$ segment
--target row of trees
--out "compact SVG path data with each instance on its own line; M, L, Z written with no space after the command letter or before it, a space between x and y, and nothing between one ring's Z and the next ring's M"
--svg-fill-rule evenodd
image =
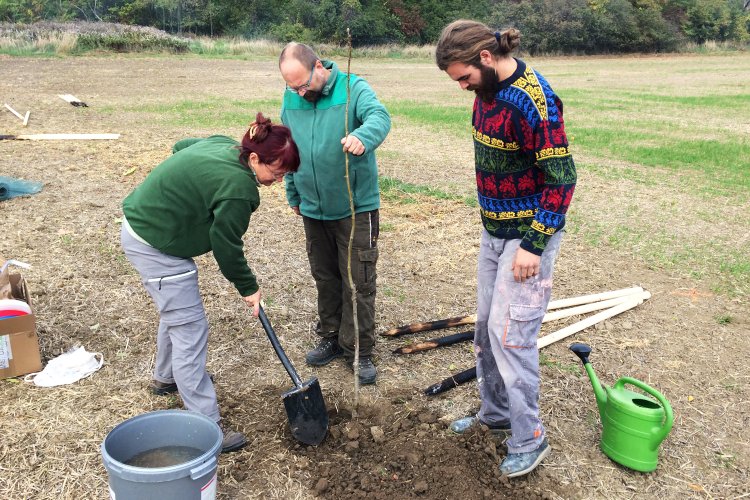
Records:
M41 20L100 20L157 27L169 32L181 34L224 35L335 43L344 41L347 27L351 28L355 45L370 45L388 43L428 44L435 42L443 26L456 18L474 18L496 27L517 26L523 34L523 47L529 52L583 52L587 53L673 50L685 42L727 41L746 42L750 39L750 0L468 0L450 2L443 0L0 0L0 21L29 23Z

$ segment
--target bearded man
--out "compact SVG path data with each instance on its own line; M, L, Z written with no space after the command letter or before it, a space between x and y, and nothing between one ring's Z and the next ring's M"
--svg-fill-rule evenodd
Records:
M483 226L479 251L477 313L474 343L481 403L479 414L454 421L449 428L460 434L479 423L485 424L496 433L509 433L507 456L500 465L500 471L508 477L522 476L533 470L551 451L539 415L539 367L537 337L551 294L554 263L559 250L567 211L576 184L576 171L563 126L563 104L542 75L511 55L520 42L520 32L512 28L499 33L476 21L458 20L444 28L436 49L436 64L464 89L476 92L472 118L476 176L481 218Z

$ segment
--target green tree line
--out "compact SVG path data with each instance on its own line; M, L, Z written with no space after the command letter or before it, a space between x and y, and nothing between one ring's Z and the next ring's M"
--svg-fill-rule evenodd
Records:
M465 1L427 0L0 0L0 21L15 23L31 23L42 20L69 21L73 20L106 21L155 27L176 34L239 36L250 38L267 38L284 42L292 39L307 42L344 43L347 28L351 29L355 46L386 44L433 44L446 23L459 18L475 18L498 28L514 26L521 30L524 49L531 53L590 53L668 51L678 48L686 42L703 43L709 41L747 43L750 39L750 0L477 0Z

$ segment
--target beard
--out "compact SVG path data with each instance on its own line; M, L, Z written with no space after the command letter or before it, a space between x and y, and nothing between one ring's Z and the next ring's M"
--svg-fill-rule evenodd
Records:
M317 102L320 98L322 94L322 91L318 90L319 91L311 90L306 90L302 98L311 103L313 103Z
M497 93L500 89L499 77L496 70L493 67L481 65L480 70L480 76L481 80L478 85L469 85L466 90L471 90L486 103L490 103L494 100Z

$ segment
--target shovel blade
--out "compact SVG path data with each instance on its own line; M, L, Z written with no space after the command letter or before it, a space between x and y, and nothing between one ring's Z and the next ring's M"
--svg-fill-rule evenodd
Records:
M308 445L318 445L324 440L328 430L328 415L320 386L317 378L313 378L303 383L302 387L292 389L283 394L283 400L290 426L291 433L296 440Z

